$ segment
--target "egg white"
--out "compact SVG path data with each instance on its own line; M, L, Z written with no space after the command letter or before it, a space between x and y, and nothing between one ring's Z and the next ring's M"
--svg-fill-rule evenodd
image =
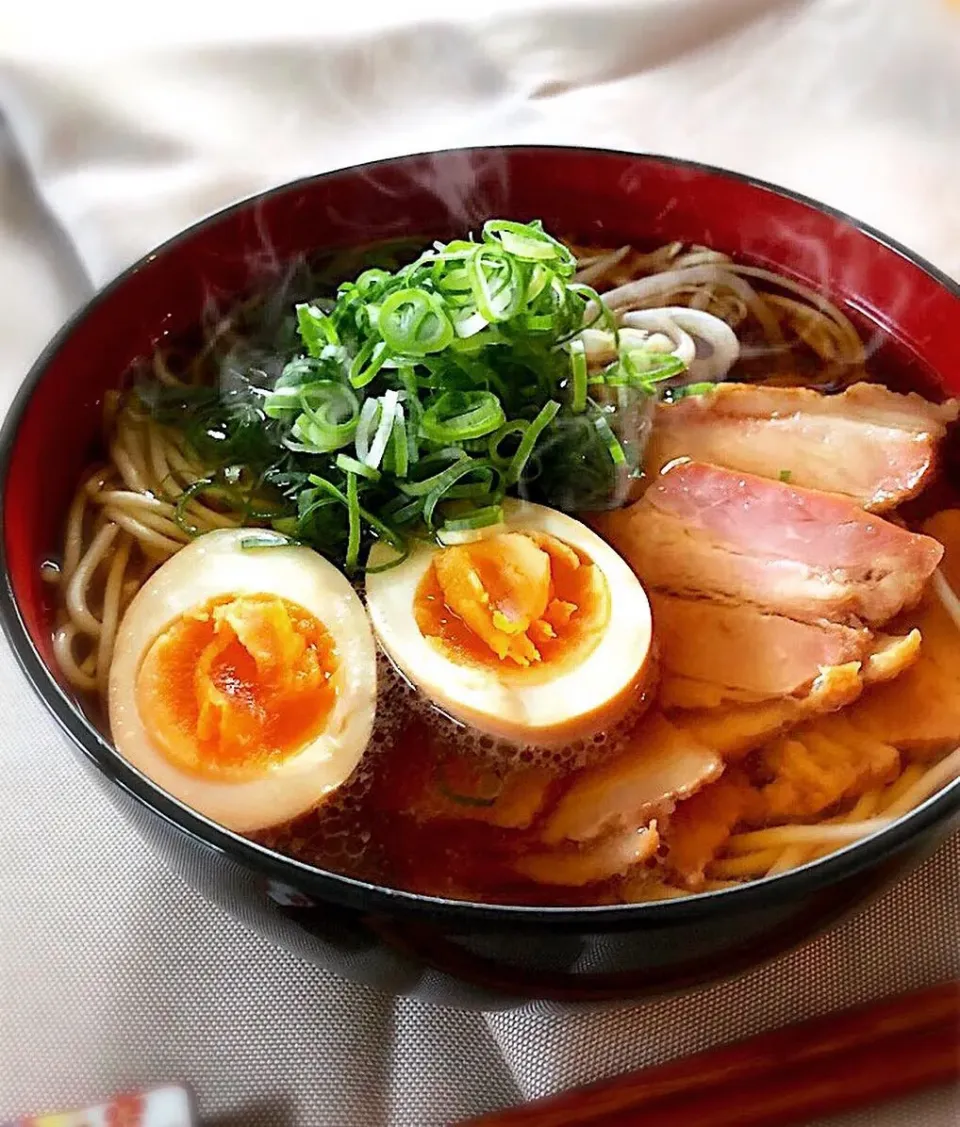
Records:
M557 510L522 501L505 502L505 522L495 532L533 530L547 533L584 553L605 575L610 597L610 617L596 648L578 663L560 666L550 678L548 665L534 678L525 678L521 670L460 664L422 634L413 615L416 592L440 547L418 541L407 559L393 569L368 573L366 591L368 611L380 643L401 672L446 713L484 733L516 743L550 745L584 738L621 718L637 700L648 666L652 637L651 611L644 589L627 563L589 527ZM377 567L395 555L390 548L376 544L370 553L370 567Z
M110 673L108 699L111 734L117 751L156 784L198 812L236 832L251 832L284 822L314 807L348 778L361 760L372 733L376 702L376 646L363 605L347 579L336 567L308 548L290 545L257 549L243 548L240 542L253 535L250 530L230 529L211 532L193 541L160 567L139 591L124 616L119 628ZM336 647L338 665L332 679L338 696L321 735L256 778L238 781L201 777L179 769L156 747L140 716L136 699L136 683L141 664L155 638L184 613L218 596L270 594L296 603L323 623Z

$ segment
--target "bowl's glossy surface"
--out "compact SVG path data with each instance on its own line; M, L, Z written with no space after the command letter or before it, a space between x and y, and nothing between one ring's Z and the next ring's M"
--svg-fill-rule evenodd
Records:
M159 791L117 756L56 678L50 638L48 598L38 565L59 543L64 512L79 474L95 448L101 398L133 360L163 339L195 324L210 298L225 304L306 252L411 234L458 236L489 217L542 218L548 229L595 243L688 241L732 252L826 290L850 311L892 365L910 369L914 378L960 393L960 289L891 241L806 199L711 168L652 157L574 149L520 148L450 152L405 158L325 175L272 191L204 221L136 264L81 311L38 360L8 416L0 442L3 582L0 605L5 632L35 689L82 753L93 775L141 835L200 891L278 943L346 976L399 993L465 1006L505 1006L527 997L599 999L672 991L736 972L796 945L858 907L925 856L960 819L960 786L953 786L879 836L798 871L741 888L678 901L597 909L536 909L463 904L398 893L318 871L266 851L207 822Z

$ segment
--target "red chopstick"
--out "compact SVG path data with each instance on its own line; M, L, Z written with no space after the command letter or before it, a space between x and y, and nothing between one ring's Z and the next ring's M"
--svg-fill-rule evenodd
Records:
M671 1127L782 1127L890 1099L924 1087L960 1081L960 981L952 980L925 989L810 1020L659 1066L643 1069L555 1096L463 1122L476 1127L617 1127L655 1122Z

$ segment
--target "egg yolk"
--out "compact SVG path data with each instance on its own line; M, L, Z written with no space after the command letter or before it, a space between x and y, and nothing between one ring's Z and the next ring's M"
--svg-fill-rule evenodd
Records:
M299 605L271 595L246 595L215 599L180 616L155 639L145 655L137 676L136 697L141 719L154 742L175 766L192 773L237 781L258 776L321 734L338 695L332 679L338 664L333 640L322 623Z
M609 620L609 595L606 579L598 567L561 540L542 532L504 532L475 542L443 549L435 556L415 595L414 615L421 632L446 649L457 660L522 672L583 660L598 643Z

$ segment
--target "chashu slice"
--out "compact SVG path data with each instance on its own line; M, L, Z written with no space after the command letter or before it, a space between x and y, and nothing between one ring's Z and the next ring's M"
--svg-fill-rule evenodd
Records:
M676 458L691 458L774 479L788 478L792 484L844 496L858 505L876 511L888 510L921 492L936 468L937 450L947 426L958 418L957 401L935 404L914 393L898 394L878 384L857 383L839 395L825 395L812 389L722 383L710 395L686 397L658 408L645 462L651 477Z
M752 605L802 621L879 625L916 604L943 554L943 547L931 537L914 533L869 513L843 498L702 463L678 463L654 482L639 502L602 520L604 534L627 560L647 587L683 596L704 596Z
M546 845L555 845L564 841L585 842L615 831L632 830L640 821L655 817L674 802L688 797L720 776L724 762L717 752L701 743L696 737L670 723L657 713L651 713L641 720L627 747L612 759L577 774L548 817L540 836Z
M804 691L825 668L863 661L871 651L873 640L869 631L829 622L807 623L742 604L725 604L703 599L690 599L651 590L650 599L663 667L667 673L699 681L711 682L760 698L795 695Z

